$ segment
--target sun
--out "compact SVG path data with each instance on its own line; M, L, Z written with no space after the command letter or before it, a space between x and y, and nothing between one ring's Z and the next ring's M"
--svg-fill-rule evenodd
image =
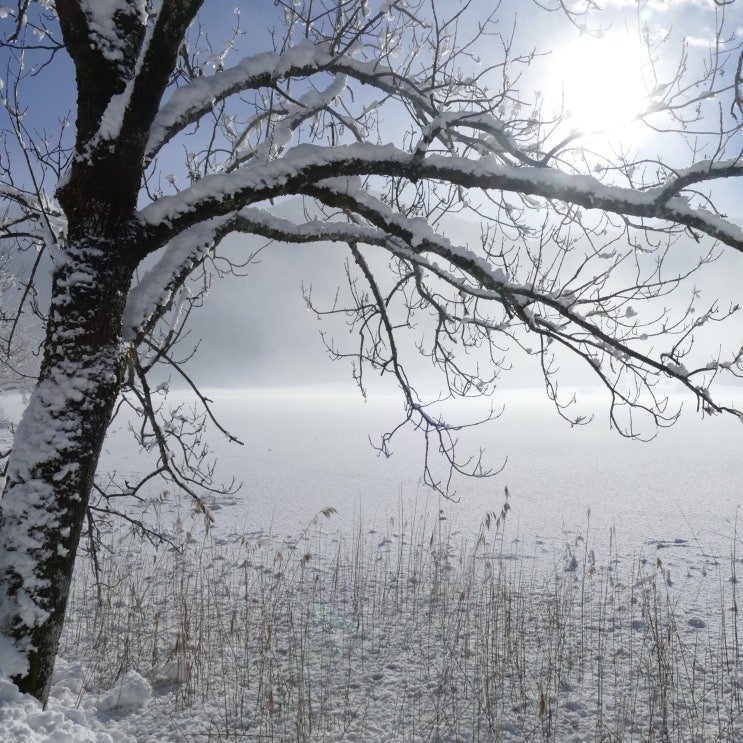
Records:
M543 91L544 100L552 111L564 111L565 119L573 129L584 133L603 132L619 132L629 129L648 104L648 93L643 77L643 48L641 43L627 34L609 33L600 38L585 35L570 43L558 48L547 58L548 72L548 90Z

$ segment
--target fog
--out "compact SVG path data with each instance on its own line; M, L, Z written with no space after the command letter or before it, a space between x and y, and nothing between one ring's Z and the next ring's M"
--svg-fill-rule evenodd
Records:
M341 307L348 295L345 263L350 254L345 246L325 244L294 245L259 242L256 237L230 235L217 252L239 262L261 249L256 258L237 276L215 277L203 306L191 314L189 335L182 347L183 354L198 343L198 351L187 367L195 380L208 387L239 388L272 386L339 385L344 389L353 389L351 359L331 361L321 334L340 351L352 353L357 349L357 336L343 315L319 317L307 307L305 296L310 290L314 307L328 311L336 299ZM736 277L741 275L743 257L731 250L720 250L720 257L686 282L677 292L654 303L654 313L665 307L683 315L696 292L696 313L701 314L715 303L723 309L738 301L739 287ZM723 323L709 323L702 328L694 352L712 355L733 355L743 337L740 320L735 316ZM538 359L529 357L512 342L504 358L514 368L503 373L497 385L499 389L545 387ZM418 324L407 342L405 363L414 384L430 393L441 388L443 383L433 372L430 363L411 346L429 331L418 316ZM598 380L584 361L564 352L559 357L559 384L569 388L596 387ZM689 237L677 242L665 258L664 278L687 270L705 250ZM461 242L479 245L480 225L451 218L442 228ZM291 201L280 206L280 215L298 218L298 203ZM618 279L633 284L635 265L623 265ZM368 253L384 273L386 259L381 250L373 248ZM397 389L389 374L389 382L381 388L389 392ZM483 352L480 357L486 371L490 363ZM375 372L366 378L374 386ZM736 384L732 376L723 383Z

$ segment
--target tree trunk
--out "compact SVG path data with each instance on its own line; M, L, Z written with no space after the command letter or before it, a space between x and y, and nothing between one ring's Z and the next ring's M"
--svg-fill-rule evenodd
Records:
M101 449L120 387L127 352L121 341L122 313L134 269L113 246L91 242L68 246L54 276L51 310L40 378L17 430L0 511L0 631L12 641L13 650L0 647L5 657L12 657L12 665L1 670L9 672L20 689L46 702L65 614L76 552Z

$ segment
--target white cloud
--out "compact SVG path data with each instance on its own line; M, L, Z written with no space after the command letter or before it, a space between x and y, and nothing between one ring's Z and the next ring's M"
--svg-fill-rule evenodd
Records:
M647 2L641 4L640 11L647 10L662 12L666 12L680 10L687 8L694 8L711 10L715 10L717 6L713 0L647 0ZM600 4L601 8L606 10L611 9L637 8L637 0L603 0ZM579 13L585 9L585 3L581 2L576 2L571 9Z
M713 33L708 36L686 36L686 42L688 46L700 48L709 48L713 46L716 40Z

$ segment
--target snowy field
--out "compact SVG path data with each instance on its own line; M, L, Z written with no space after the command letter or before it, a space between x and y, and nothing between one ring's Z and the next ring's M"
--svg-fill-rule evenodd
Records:
M17 741L411 741L743 741L737 584L738 544L736 521L743 474L743 427L731 420L687 418L649 444L622 440L601 422L572 430L530 393L510 393L504 418L464 438L463 445L485 446L496 466L508 455L507 468L492 481L458 483L459 503L446 502L420 488L420 442L404 436L389 461L377 458L366 440L395 422L396 402L359 403L356 397L266 390L259 393L213 393L222 422L244 442L244 448L214 443L223 475L237 474L245 483L237 496L210 502L216 521L209 531L178 494L152 492L152 502L130 505L128 513L159 528L173 543L156 549L115 525L103 534L108 549L99 553L102 582L96 586L89 560L81 559L50 703L46 712L0 683L0 740ZM104 466L123 478L144 471L144 461L126 446L124 423L109 436Z

